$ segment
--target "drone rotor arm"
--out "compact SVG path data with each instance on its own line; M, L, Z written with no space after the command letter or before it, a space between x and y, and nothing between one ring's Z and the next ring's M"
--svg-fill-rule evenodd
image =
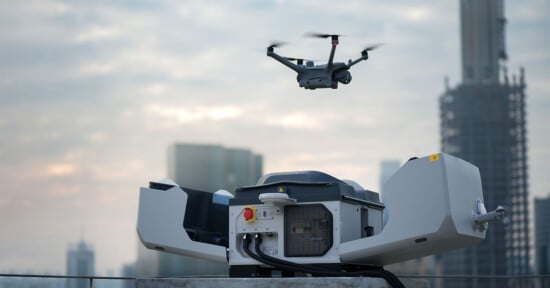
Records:
M286 58L279 55L273 51L268 50L267 55L268 56L273 58L282 64L295 71L295 72L300 73L304 72L305 68L295 64L291 61Z
M331 40L332 45L330 54L328 62L326 67L327 71L331 69L333 64L333 61L335 53L336 48L339 43L338 38L339 35L328 35L331 37L332 41Z
M347 64L348 69L352 66L362 61L366 61L368 58L368 50L366 49L361 52L361 57L358 58L352 61L351 59Z

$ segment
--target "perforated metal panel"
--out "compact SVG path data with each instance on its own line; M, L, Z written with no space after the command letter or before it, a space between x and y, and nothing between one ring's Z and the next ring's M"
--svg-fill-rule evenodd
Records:
M333 246L333 226L332 215L328 209L321 204L314 204L312 205L303 205L289 206L285 207L285 240L284 244L286 257L312 256L322 256Z

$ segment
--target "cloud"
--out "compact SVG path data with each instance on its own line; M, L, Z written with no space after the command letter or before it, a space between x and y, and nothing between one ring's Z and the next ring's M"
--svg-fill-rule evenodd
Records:
M431 17L433 12L432 11L429 7L421 6L419 7L415 7L411 8L406 11L405 12L405 18L410 21L413 22L422 22L427 20Z
M88 77L91 76L104 75L111 74L116 71L116 66L114 65L110 62L103 63L93 62L87 62L89 63L84 63L80 64L78 68L76 70L77 75L82 76Z
M170 91L169 86L163 83L153 83L145 86L144 89L148 94L153 95L163 95L167 94Z
M275 114L270 116L266 123L269 125L280 126L280 127L296 129L320 129L323 127L317 118L307 114L303 113L295 112L297 113L293 113L280 115Z
M54 199L67 198L76 196L77 198L82 190L78 184L73 184L69 185L66 183L56 183L51 185L50 189L48 189L48 196L53 198ZM58 175L49 175L52 176L60 176Z
M548 8L548 3L545 3L545 0L532 0L528 1L524 1L524 5L513 5L510 10L511 3L506 3L505 8L505 13L510 20L510 14L513 14L514 19L521 20L529 21L530 22L534 19L544 19L545 16L547 16Z
M87 137L90 142L95 143L104 143L109 137L106 133L100 132L93 132L89 134L88 133Z
M112 27L92 26L94 27L89 28L85 31L81 32L76 36L75 40L77 43L86 42L93 42L111 39L118 38L121 34L120 28Z
M45 171L45 175L48 177L69 176L75 174L78 170L76 166L71 164L65 163L54 163L56 164L51 164L46 167Z
M148 115L161 118L165 120L180 124L191 123L200 123L206 121L223 121L233 119L241 116L244 112L241 108L234 106L210 106L188 107L175 107L171 105L167 105L155 103L149 103L144 106L144 112Z
M54 15L65 14L69 12L70 11L69 6L61 2L57 1L34 1L33 5L35 6L37 12L42 14L43 13L47 15Z

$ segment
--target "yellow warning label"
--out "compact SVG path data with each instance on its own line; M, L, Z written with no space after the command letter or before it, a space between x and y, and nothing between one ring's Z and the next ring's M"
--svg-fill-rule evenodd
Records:
M285 191L284 192L284 187L278 187L278 192L280 193L284 193Z
M439 160L439 154L433 154L429 156L429 161L431 162Z

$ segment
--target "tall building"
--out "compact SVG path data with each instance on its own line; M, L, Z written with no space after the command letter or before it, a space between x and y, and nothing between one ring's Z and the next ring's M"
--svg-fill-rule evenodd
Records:
M387 180L400 168L400 162L397 160L383 160L380 165L380 181L379 185L381 194L383 193L384 189L384 185Z
M94 264L95 266L94 252L89 244L86 244L82 239L78 244L74 245L69 245L69 248L67 252L66 269L66 275L71 276L94 276ZM89 287L89 279L67 279L67 283L66 288L82 288Z
M490 211L498 205L505 205L509 210L510 223L506 226L499 224L491 225L487 232L485 240L475 247L452 251L441 256L443 274L478 275L524 275L530 273L528 207L527 161L525 95L525 82L523 68L518 79L514 76L510 82L505 66L507 58L504 43L504 5L502 0L460 0L462 54L462 83L451 89L447 80L445 91L440 98L441 144L443 152L455 155L472 163L479 168L482 180L485 205ZM517 283L509 281L530 281L521 279L511 280L499 278L471 278L459 280L453 279L445 282L445 287L501 287L510 286L525 287L526 283Z
M383 160L380 165L380 183L379 181L380 196L381 202L384 202L384 198L385 194L384 186L387 181L399 168L400 166L400 162L396 160ZM388 209L384 209L383 216L384 225L387 221L389 216L388 211Z
M234 148L228 148L218 145L211 145L189 144L175 143L168 148L168 177L180 185L191 188L204 191L213 192L222 189L232 192L238 187L255 184L262 175L262 156L255 154L248 149Z
M541 275L550 275L550 224L550 196L546 198L535 199L534 207L535 209L535 240L536 270L536 274ZM548 278L541 279L540 287L550 287L550 279Z
M175 143L168 148L167 169L167 176L181 186L213 193L221 189L226 190L233 193L236 187L255 185L263 173L263 156L254 153L250 150L238 148L228 148L218 145L206 145ZM195 258L155 251L147 250L139 242L138 259L136 272L138 276L159 276L163 277L197 275L228 275L228 265Z
M120 273L121 277L129 277L131 278L136 277L136 270L135 263L129 263L123 265ZM134 288L136 287L135 280L123 280L122 283L122 288Z

